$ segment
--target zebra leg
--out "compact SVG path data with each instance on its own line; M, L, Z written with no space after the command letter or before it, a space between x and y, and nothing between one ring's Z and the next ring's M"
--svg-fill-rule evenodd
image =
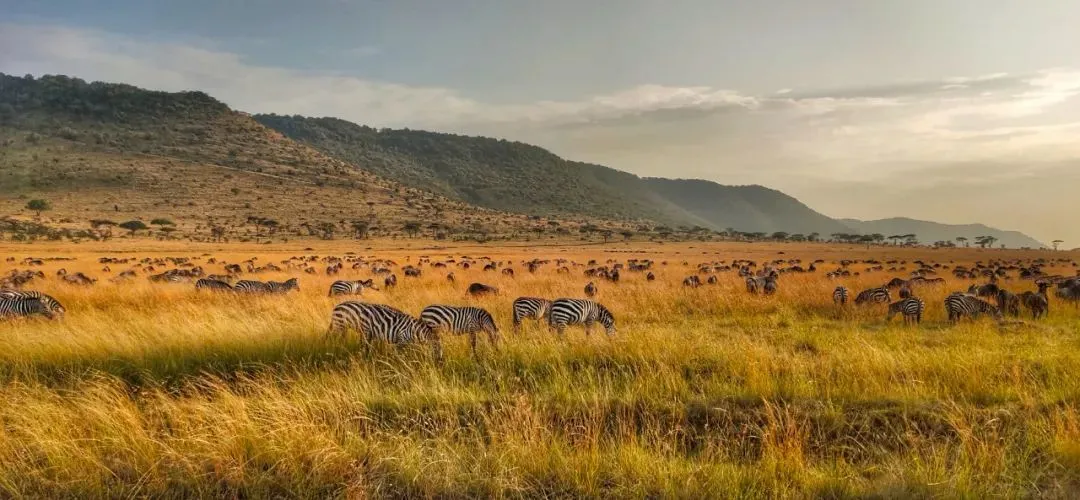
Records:
M475 331L471 331L469 334L472 353L474 357L477 357L477 334Z

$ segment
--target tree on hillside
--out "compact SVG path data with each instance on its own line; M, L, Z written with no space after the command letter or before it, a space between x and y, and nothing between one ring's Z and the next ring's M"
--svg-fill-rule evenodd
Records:
M1060 244L1064 242L1063 240L1057 239L1053 241L1052 240L1052 244L1053 250L1057 251L1059 247Z
M325 240L332 240L337 227L333 222L325 221L317 224L315 228L321 235L320 237Z
M403 224L402 229L411 237L415 237L419 233L422 226L420 222L414 221L410 221Z
M361 220L355 220L351 222L351 227L353 231L355 239L362 239L366 238L370 228L368 222Z
M165 218L155 218L149 223L152 225L156 225L161 227L168 226L173 226L176 224L169 219Z
M133 236L136 232L136 231L149 229L147 225L141 221L137 220L131 220L119 224L119 227L129 231L129 234Z
M611 229L605 229L601 231L601 235L605 243L612 237L614 233Z
M619 233L624 239L624 241L628 241L633 237L634 233L633 231L628 230L624 230Z
M216 225L211 227L211 236L215 241L220 242L224 237L226 233L226 227Z
M29 201L26 205L27 209L35 211L37 216L40 217L42 211L46 211L51 209L51 204L47 200L41 199L34 199Z

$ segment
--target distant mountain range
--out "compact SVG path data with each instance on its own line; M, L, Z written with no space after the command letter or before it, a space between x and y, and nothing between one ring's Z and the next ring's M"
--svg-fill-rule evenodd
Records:
M1004 245L1010 248L1040 248L1045 247L1042 243L1018 231L1003 231L981 224L975 224L953 225L899 217L870 221L862 221L854 219L840 219L841 222L862 234L871 234L876 233L886 235L916 234L921 242L950 241L955 242L958 237L967 238L968 244L974 246L974 239L980 236L991 236L997 239L994 245Z
M0 177L0 183L25 195L37 188L55 192L86 185L161 192L174 211L203 204L183 198L234 184L231 196L207 198L217 216L245 217L223 212L260 210L288 217L290 212L273 201L280 186L308 186L302 199L307 208L295 222L313 224L312 218L329 217L342 221L391 205L395 220L449 214L468 227L482 222L496 228L513 224L527 232L527 219L514 219L512 213L586 223L603 220L626 227L667 226L676 229L706 228L715 231L817 233L825 240L836 233L916 234L921 242L990 235L1008 247L1041 247L1039 242L1023 234L976 225L955 226L901 218L871 221L829 218L784 193L761 186L727 186L704 180L645 178L600 165L569 161L537 146L512 141L405 129L376 129L339 119L239 113L202 92L160 93L122 84L92 83L59 75L31 79L0 74L0 123L10 145L25 149L24 157L7 156L20 170ZM148 155L158 160L181 159L207 171L188 177L137 169L131 155ZM357 207L355 215L335 190L353 188L378 202ZM49 136L60 142L50 146L18 140L28 132ZM145 201L150 212L162 205L147 191ZM101 212L119 204L104 200ZM35 160L46 151L53 161ZM294 179L301 184L282 184L283 179ZM244 176L235 180L228 170ZM223 182L205 182L220 176ZM230 200L243 197L243 205ZM192 209L193 217L204 210Z

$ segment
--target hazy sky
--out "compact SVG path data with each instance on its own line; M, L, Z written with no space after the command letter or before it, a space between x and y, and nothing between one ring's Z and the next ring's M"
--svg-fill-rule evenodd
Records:
M869 219L901 215L953 223L977 222L1024 231L1044 241L1062 238L1070 248L1080 245L1080 44L1080 1L939 0L761 1L675 0L369 0L198 0L170 1L0 0L0 73L69 74L89 80L119 81L162 90L201 89L241 110L338 117L364 124L492 135L539 144L567 158L595 162L642 175L703 178L729 184L760 184L783 190L829 216Z

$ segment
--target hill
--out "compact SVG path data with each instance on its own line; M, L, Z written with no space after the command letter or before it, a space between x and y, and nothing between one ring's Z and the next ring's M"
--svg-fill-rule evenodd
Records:
M848 229L843 224L813 210L796 199L781 192L760 186L725 186L710 181L686 179L644 178L649 188L687 212L706 221L713 227L765 232L770 233L780 231L788 232L815 233L827 235Z
M841 219L840 221L855 231L862 234L869 234L878 233L886 235L892 235L915 234L922 243L931 243L937 241L954 241L959 237L968 238L968 245L973 245L976 238L982 236L991 236L997 239L994 246L1003 245L1009 248L1045 248L1042 243L1020 232L1014 231L1004 231L981 224L953 225L898 217L893 218L869 221L862 221L854 219Z
M392 236L420 231L443 236L523 233L537 223L522 215L483 209L394 182L287 138L201 92L154 92L122 84L92 83L64 76L17 77L0 74L0 193L0 211L48 227L75 230L90 238L108 234L109 224L129 220L174 222L160 225L164 232L196 238L211 238L211 228L222 228L225 237L247 238L276 232L278 236L332 236L343 232ZM29 199L49 200L52 209L39 215L24 208ZM102 221L96 232L88 229L91 220ZM418 231L415 223L406 231L406 222L425 221Z

